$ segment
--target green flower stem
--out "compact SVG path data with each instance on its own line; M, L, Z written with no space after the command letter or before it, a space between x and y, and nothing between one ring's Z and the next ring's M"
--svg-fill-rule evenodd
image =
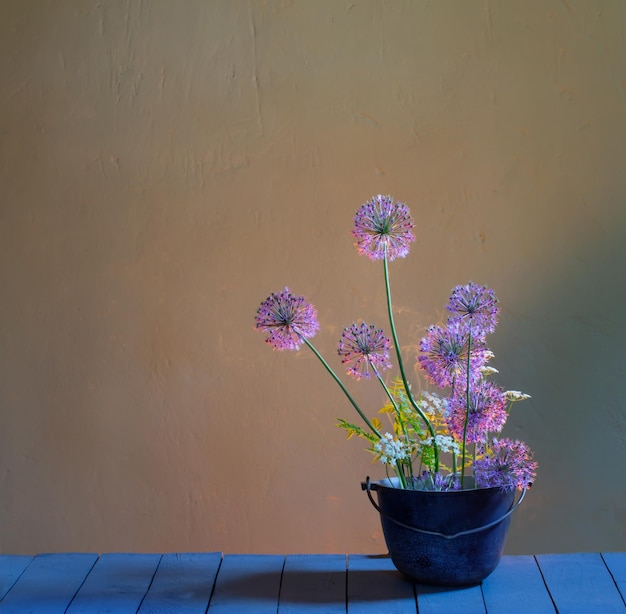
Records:
M396 464L396 473L400 481L401 485L403 489L407 489L407 483L402 469L402 465L401 461L397 461Z
M372 364L372 368L379 382L384 390L390 401L396 413L399 422L406 439L408 440L408 434L405 427L404 422L402 418L400 410L393 396L388 388L386 384L380 375L376 367Z
M405 371L402 358L393 315L392 303L389 278L388 264L385 247L385 252L383 260L384 266L385 285L388 314L392 336L396 352L400 372L407 397L412 406L426 425L433 440L434 460L434 464L435 474L439 469L439 450L436 441L434 428L426 416L413 398Z
M372 368L378 380L383 388L389 399L395 411L400 425L404 434L407 444L410 440L400 410L393 396L388 388L386 384L380 375L375 365L371 364ZM409 474L412 479L413 475L412 464L410 461L408 464L409 470Z
M465 468L466 454L467 434L470 410L470 369L472 342L472 334L471 321L470 319L468 338L467 363L466 400L466 412L464 424L462 448L461 484L461 490L464 486Z
M347 398L371 431L380 439L381 435L377 429L372 424L362 411L341 380L335 373L315 347L307 339L300 335L301 340L307 345L320 361L332 377L342 390Z

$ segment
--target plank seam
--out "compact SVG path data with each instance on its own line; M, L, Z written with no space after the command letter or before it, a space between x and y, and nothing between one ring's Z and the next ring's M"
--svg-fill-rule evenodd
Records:
M558 613L558 609L555 601L552 595L543 572L536 555L533 555L533 558L538 568L543 582L549 597L553 605L555 612Z
M346 614L348 613L348 594L349 586L348 588L349 574L349 558L347 552L345 555L345 610Z
M488 610L484 592L483 585L482 581L481 580L480 587L481 595L483 602L483 606L485 614L488 614Z
M279 586L278 591L278 595L276 609L276 614L278 614L280 607L283 582L285 566L286 566L287 556L284 556L282 565Z
M33 563L37 556L38 555L33 555L28 563L21 572L15 579L11 586L7 588L4 594L0 595L0 603L13 588L23 575L26 571ZM1 605L0 608L1 610Z
M161 554L159 561L154 571L149 584L143 596L138 605L136 612L140 612L142 606L154 582L157 573L163 561L164 556L165 555Z
M77 588L75 592L67 606L66 611L70 609L78 594L87 580L87 579L97 563L100 560L101 554L97 554L96 558L86 574L80 584Z
M207 614L210 608L212 599L213 599L218 579L219 574L224 560L224 553L220 551L220 561L217 569L213 579L213 583L209 597L206 610L205 609L205 614Z
M616 588L622 599L626 607L626 595L622 594L622 593L619 586L617 581L606 561L603 553L600 553L601 558L610 576L614 583Z

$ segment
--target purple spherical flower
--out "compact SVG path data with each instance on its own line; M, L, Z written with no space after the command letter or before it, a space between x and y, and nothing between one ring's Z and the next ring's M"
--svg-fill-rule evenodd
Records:
M473 337L483 337L495 330L500 309L497 305L498 301L493 290L470 282L465 285L458 285L452 291L447 308L451 312L449 321L464 323L467 327L471 324Z
M372 325L354 323L350 326L345 328L338 343L338 353L342 358L342 364L347 365L347 373L358 379L370 377L370 367L375 371L390 368L389 358L390 340L384 335L382 330Z
M465 420L467 415L467 434L466 441L472 443L479 443L485 441L489 433L501 431L508 417L507 411L508 401L503 390L491 382L483 380L475 382L470 388L469 399L469 415L466 391L460 392L462 387L458 388L452 396L448 399L446 411L446 420L450 430L457 441L462 442L465 428Z
M257 312L256 318L256 328L268 334L265 341L277 350L298 350L303 339L313 337L319 329L316 310L314 306L306 302L305 298L293 295L286 286L282 291L272 294L262 303Z
M420 349L422 353L418 358L419 365L431 382L440 387L453 386L460 376L464 382L467 378L469 336L466 328L455 323L448 323L446 327L438 326L430 326L427 330L427 334L420 342ZM472 381L480 376L480 370L487 362L491 354L481 341L477 340L472 344L470 360L470 377Z
M500 440L493 439L487 451L481 446L478 452L484 455L475 461L474 468L477 486L482 487L499 487L507 491L526 488L535 481L537 464L532 458L532 453L524 442L505 438Z
M404 204L399 202L395 203L391 197L378 195L364 204L357 210L354 220L354 228L352 233L356 240L355 244L359 252L366 255L372 260L380 260L386 256L389 262L399 257L405 257L409 251L409 242L416 240L412 231L414 225L409 208Z

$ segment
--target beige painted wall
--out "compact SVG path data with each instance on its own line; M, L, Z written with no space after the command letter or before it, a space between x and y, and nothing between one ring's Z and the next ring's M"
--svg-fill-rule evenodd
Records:
M0 551L222 550L229 552L384 552L379 522L359 486L366 474L382 475L357 441L346 442L334 419L353 417L351 408L311 354L273 353L252 325L258 303L287 284L317 304L322 327L316 342L335 365L334 349L340 328L358 317L384 324L381 268L356 254L349 235L355 209L376 193L390 194L412 207L419 237L408 259L394 262L391 270L401 339L410 346L439 315L453 285L471 280L495 287L504 311L493 343L501 384L533 394L511 417L506 433L529 441L541 466L538 482L514 519L507 548L512 553L626 549L626 441L624 284L626 209L626 4L620 0L446 1L348 0L70 0L59 2L4 0L0 23ZM349 384L372 414L383 400L379 388Z

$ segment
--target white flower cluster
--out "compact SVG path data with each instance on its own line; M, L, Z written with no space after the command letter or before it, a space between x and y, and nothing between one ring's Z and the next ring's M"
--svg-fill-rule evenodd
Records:
M451 436L439 434L434 438L440 451L444 453L449 452L459 454L461 450L460 446ZM429 437L421 441L421 444L425 446L432 446L433 442L433 438Z
M424 391L421 396L422 406L425 411L430 414L436 414L443 415L445 412L445 400L435 393Z
M393 464L398 461L403 460L409 457L409 447L403 442L394 438L392 434L387 432L374 444L373 448L380 456L380 461L384 464Z

